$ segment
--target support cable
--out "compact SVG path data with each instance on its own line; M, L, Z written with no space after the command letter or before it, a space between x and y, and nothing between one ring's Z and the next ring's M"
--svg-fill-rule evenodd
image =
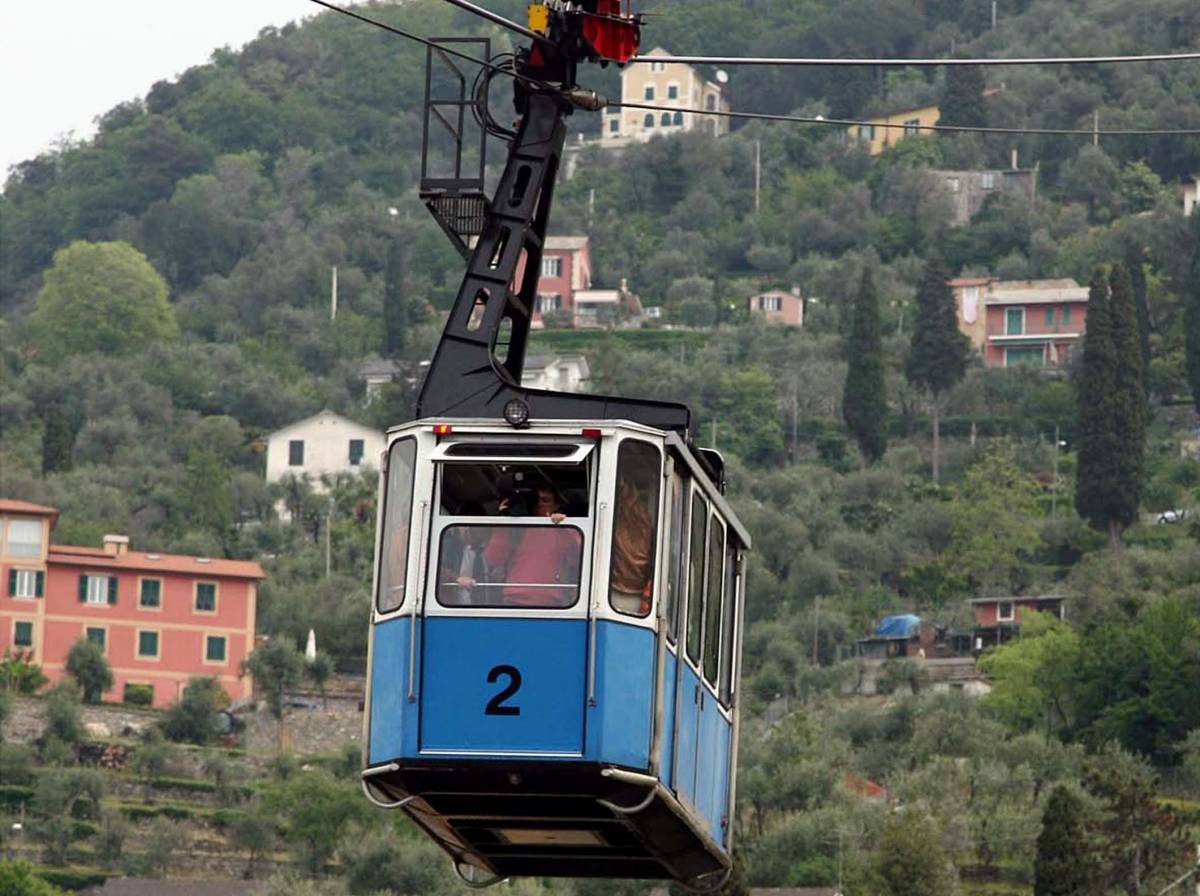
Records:
M1187 52L1166 54L1097 56L1083 57L1028 57L1001 59L993 58L841 58L819 57L757 57L640 55L630 58L629 63L681 63L695 65L734 66L740 65L759 66L773 65L786 66L889 66L906 67L960 66L1084 65L1192 61L1200 60L1200 52Z

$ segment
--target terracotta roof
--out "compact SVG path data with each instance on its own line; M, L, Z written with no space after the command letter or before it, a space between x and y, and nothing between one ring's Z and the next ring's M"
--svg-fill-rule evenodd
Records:
M253 561L243 561L138 551L130 551L115 557L101 549L64 545L51 545L47 559L49 563L78 564L83 562L92 567L144 571L148 570L196 575L263 579L265 575L260 564Z
M57 508L21 500L0 498L0 513L20 513L58 516Z

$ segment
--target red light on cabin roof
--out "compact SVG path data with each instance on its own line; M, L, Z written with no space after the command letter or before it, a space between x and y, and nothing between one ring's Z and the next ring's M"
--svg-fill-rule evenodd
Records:
M433 433L438 436L442 436L450 434L452 431L452 425L443 423L441 424L435 424L433 427Z
M601 429L595 428L584 428L581 433L583 437L596 439L601 438L603 434Z

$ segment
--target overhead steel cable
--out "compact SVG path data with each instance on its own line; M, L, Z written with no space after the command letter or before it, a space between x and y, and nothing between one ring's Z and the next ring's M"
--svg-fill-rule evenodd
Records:
M940 132L1047 135L1058 136L1200 136L1200 129L1098 130L980 127L944 125L922 125L881 123L875 121L727 111L719 110L685 109L629 102L606 101L606 107L639 109L657 112L681 112L743 120L756 120L851 127L858 126ZM373 26L433 48L447 55L455 57L544 90L563 92L554 85L517 73L510 68L477 58L439 43L323 0L309 0L316 4ZM635 61L662 61L668 57L635 57Z
M774 65L787 66L888 66L903 67L968 66L1085 65L1193 61L1200 60L1200 52L1143 55L1074 57L1028 57L1001 59L993 58L842 58L820 57L740 57L655 55L640 55L630 58L629 63L682 63L694 65L735 66L739 65L760 66Z
M755 113L659 106L641 103L609 101L608 107L639 109L660 112L675 112L750 120L757 120L840 126L864 126L896 130L967 133L1018 134L1067 136L1200 136L1200 128L1190 129L1100 130L1086 129L1021 128L885 123L869 120L843 119L762 113Z
M513 78L542 89L557 90L555 86L481 59L451 48L434 40L423 37L324 0L309 0L317 5L432 48L447 56L452 56L496 72L505 74Z

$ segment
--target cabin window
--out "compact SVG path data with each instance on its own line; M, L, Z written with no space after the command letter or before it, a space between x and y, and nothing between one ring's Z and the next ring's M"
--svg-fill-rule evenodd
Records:
M575 605L579 595L583 540L582 531L573 526L542 522L538 524L480 524L450 525L443 530L440 543L437 600L444 606L500 607L519 609L564 609Z
M737 556L734 544L727 544L724 575L724 603L722 617L720 679L719 697L726 706L732 705L734 686L733 666L735 655L735 630L738 615L737 607L741 598L738 586L739 578L736 574L737 566Z
M404 600L407 575L416 449L415 439L405 438L397 441L390 447L387 489L385 496L384 526L380 548L381 558L377 602L379 612L388 612L399 608Z
M445 516L548 516L552 513L561 513L569 517L586 517L589 513L589 482L587 464L542 464L533 462L443 463L440 513ZM480 448L493 455L507 453L508 449L530 457L556 457L577 450L575 446L552 445L510 446L482 444ZM457 449L469 447L455 445L454 456L459 456Z
M682 543L684 536L684 514L685 500L684 480L678 475L673 475L671 483L670 530L668 548L667 587L665 593L665 602L664 615L667 620L669 640L674 644L677 638L680 601L680 586L682 575Z
M707 578L705 604L703 669L705 678L710 685L716 686L718 680L720 649L720 628L722 612L723 590L724 528L714 514L709 525Z
M706 532L707 508L705 501L698 492L693 494L690 519L691 530L689 542L686 650L688 658L698 664L701 658L703 609L702 608L703 597L704 549Z
M616 488L613 518L613 535L610 568L610 604L617 612L643 618L649 614L652 601L656 558L661 458L659 450L649 443L636 440L626 440L621 443L618 455Z

